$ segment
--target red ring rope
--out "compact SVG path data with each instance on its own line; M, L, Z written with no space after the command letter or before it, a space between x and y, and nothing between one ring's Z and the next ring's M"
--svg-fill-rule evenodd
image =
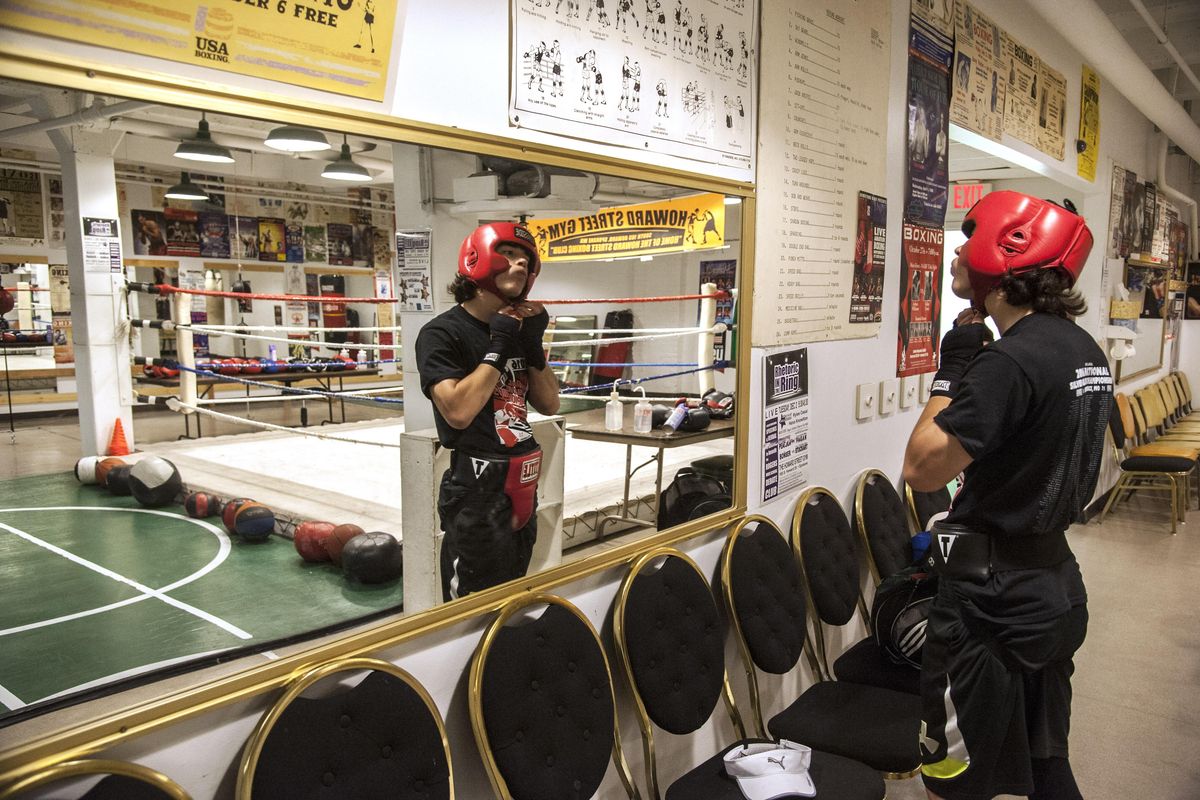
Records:
M205 290L179 287L161 284L131 284L130 288L134 290L143 290L158 294L178 293L249 300L272 300L296 302L309 302L330 304L371 303L377 304L398 302L399 298L365 298L274 294L246 293L226 291Z
M665 302L685 300L714 299L722 299L731 297L731 293L720 291L712 294L699 294L668 296L622 298L557 299L553 300L533 300L529 301L547 305L572 304L599 304L603 303L616 304Z

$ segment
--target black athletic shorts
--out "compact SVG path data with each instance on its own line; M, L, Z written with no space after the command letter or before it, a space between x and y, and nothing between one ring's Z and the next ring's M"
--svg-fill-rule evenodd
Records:
M1087 620L1086 595L1077 563L1073 556L1060 564L1046 568L993 572L983 583L940 578L939 592L929 616L921 679L923 714L921 734L923 780L930 789L947 800L989 800L998 794L1026 795L1033 790L1031 758L1067 757L1071 698L1072 657L1086 636Z

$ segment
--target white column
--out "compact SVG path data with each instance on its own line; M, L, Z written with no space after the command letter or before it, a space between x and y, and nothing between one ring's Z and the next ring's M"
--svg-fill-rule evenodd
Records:
M75 131L55 131L50 135L59 151L62 168L67 226L66 234L82 455L105 454L117 419L121 420L129 447L135 446L131 411L133 402L127 325L123 323L122 309L125 278L122 258L117 259L121 271L113 271L110 264L95 260L85 265L83 217L120 221L111 140L108 136L91 136Z

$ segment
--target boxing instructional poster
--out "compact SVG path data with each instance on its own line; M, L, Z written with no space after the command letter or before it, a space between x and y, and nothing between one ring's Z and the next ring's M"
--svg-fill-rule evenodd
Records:
M910 21L909 57L907 148L907 176L904 218L911 222L935 226L944 225L948 187L948 134L949 74L953 51L953 41L914 13Z
M1003 56L1000 29L988 18L968 3L960 2L956 5L955 20L955 46L950 121L979 133L996 141L1000 141L1004 126L1003 120L1007 83L1001 79Z
M762 501L765 503L807 482L809 411L809 382L806 347L765 356L763 365L764 383Z
M926 373L935 370L938 365L939 323L941 311L940 301L944 238L944 230L907 223L903 224L900 285L900 317L898 331L897 377Z
M758 0L721 3L703 0L512 0L510 122L517 126L752 170L754 158L755 55L758 45Z
M764 97L778 98L760 110L765 129L781 132L759 144L759 198L778 198L778 205L762 204L756 216L757 252L760 258L754 302L752 344L759 346L874 336L878 324L849 324L859 191L885 195L888 89L890 78L890 4L884 0L864 0L854 4L835 2L774 5L763 25L764 49L761 70Z

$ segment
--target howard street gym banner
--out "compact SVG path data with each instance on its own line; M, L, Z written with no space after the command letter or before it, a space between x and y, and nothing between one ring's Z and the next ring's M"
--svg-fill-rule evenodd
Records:
M176 0L169 3L122 0L6 0L0 4L0 25L93 45L378 101L383 100L396 18L403 10L404 0Z
M722 194L707 193L658 202L608 208L582 217L543 220L529 220L526 224L537 242L539 254L544 261L573 261L606 259L710 249L724 246L724 203Z

